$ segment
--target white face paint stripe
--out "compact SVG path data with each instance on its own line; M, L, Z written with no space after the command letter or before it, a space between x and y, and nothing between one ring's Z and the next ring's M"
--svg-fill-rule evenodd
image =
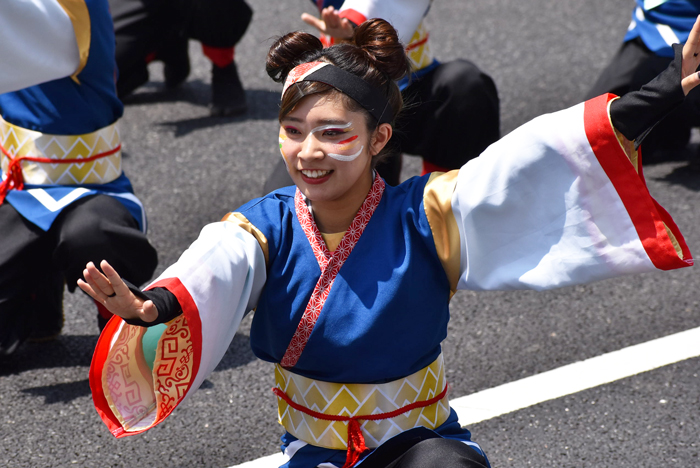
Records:
M330 153L326 154L330 157L339 161L346 161L344 162L352 161L355 159L362 153L364 146L361 146L357 153L350 155L343 155Z
M320 126L315 128L311 130L311 133L317 133L315 132L331 129L344 129L349 128L352 124L352 122L348 122L350 123L339 125L330 125Z

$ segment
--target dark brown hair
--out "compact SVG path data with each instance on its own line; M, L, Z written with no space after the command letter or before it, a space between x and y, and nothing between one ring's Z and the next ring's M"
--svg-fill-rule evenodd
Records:
M268 53L266 63L266 71L274 81L283 83L292 69L301 64L316 61L329 63L359 77L382 93L387 100L392 112L391 123L392 127L403 106L402 96L396 82L409 72L410 66L403 47L394 28L387 22L381 19L371 19L357 27L351 41L325 48L317 37L305 32L292 32L278 39L271 47ZM279 120L291 112L303 97L313 94L338 94L347 108L352 111L362 111L366 118L367 127L370 132L374 131L378 125L376 119L355 101L326 84L312 81L301 81L290 87L284 95L280 107ZM388 144L379 154L373 157L373 166L392 150Z

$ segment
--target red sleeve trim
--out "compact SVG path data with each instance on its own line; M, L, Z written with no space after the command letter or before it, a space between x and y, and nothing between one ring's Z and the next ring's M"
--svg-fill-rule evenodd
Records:
M608 115L608 102L616 97L610 93L587 101L584 108L584 123L586 135L595 155L620 197L634 225L644 248L651 261L658 269L669 270L693 265L692 255L680 231L671 217L650 195L645 183L640 159L639 174L634 168L618 141ZM680 260L663 224L672 232L681 248L684 258Z
M111 410L104 394L102 386L102 376L104 365L110 350L110 344L117 332L122 321L119 317L113 316L100 334L92 359L89 374L89 382L95 407L99 415L110 431L115 437L121 437L124 431L118 420Z
M361 25L363 23L367 20L366 16L359 12L353 9L342 10L338 15L342 18L346 18L357 26Z
M159 408L156 420L149 428L138 431L125 431L109 406L102 387L102 376L104 365L110 350L110 345L120 327L122 319L114 315L104 329L99 337L90 367L89 380L93 398L93 402L99 415L112 434L118 438L139 434L158 424L168 417L179 403L168 406L162 414ZM189 292L178 278L166 278L151 285L148 289L159 287L164 287L174 294L181 306L191 332L193 347L193 358L192 369L193 377L190 381L183 395L189 392L199 370L202 346L202 327L197 307Z

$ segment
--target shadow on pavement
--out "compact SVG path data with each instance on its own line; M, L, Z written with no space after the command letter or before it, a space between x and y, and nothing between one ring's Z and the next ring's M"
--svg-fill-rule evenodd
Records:
M28 342L23 344L13 355L0 359L0 376L9 375L36 369L64 368L80 366L89 366L98 336L94 335L62 335L53 341L42 343L36 343Z
M44 343L24 343L12 356L0 358L0 377L38 369L89 367L91 362L93 351L96 346L98 335L63 335L52 341ZM236 334L233 339L227 351L214 371L232 369L244 365L256 359L250 347L249 336L241 334Z
M21 392L36 397L44 397L44 404L66 403L79 398L89 396L91 392L88 379L78 381L61 383L24 389Z
M278 116L279 106L279 93L265 90L246 90L248 109L246 113L225 117L212 117L208 115L194 117L180 120L167 121L157 124L160 126L173 129L175 137L184 136L192 132L205 128L225 125L234 122L241 122L253 120L276 120Z

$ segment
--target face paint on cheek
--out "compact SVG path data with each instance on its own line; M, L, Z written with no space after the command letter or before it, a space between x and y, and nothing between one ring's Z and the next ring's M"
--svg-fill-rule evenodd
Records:
M346 151L351 149L355 147L357 144L358 135L355 135L351 137L337 143L338 149L340 151Z
M365 146L361 146L357 152L353 154L349 155L343 155L331 153L326 154L330 157L339 161L342 161L347 162L352 161L358 157L362 152Z
M280 132L279 137L279 144L280 152L283 158L286 167L288 167L288 163L286 155L284 153L283 147L283 143L287 140L287 136L282 132Z
M355 135L337 143L336 146L338 151L345 152L351 150L356 147L359 143L358 139L360 135ZM353 154L349 155L344 155L336 153L328 153L328 156L339 161L352 161L358 157L362 152L365 146L361 146L357 152Z

